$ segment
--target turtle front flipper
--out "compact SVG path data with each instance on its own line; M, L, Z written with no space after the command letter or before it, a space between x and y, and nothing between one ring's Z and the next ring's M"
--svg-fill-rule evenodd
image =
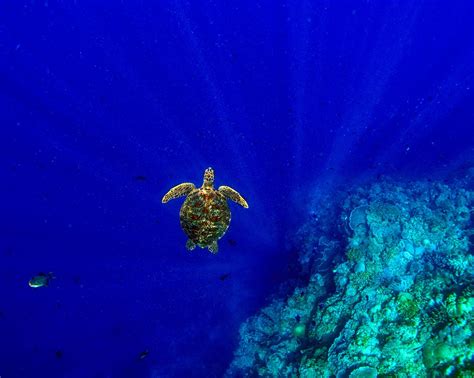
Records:
M182 183L172 188L166 193L162 199L162 203L165 203L172 199L173 199L188 195L191 191L195 189L195 185L191 183Z
M188 239L186 243L186 249L189 251L191 251L195 249L196 245L191 239Z
M211 253L216 254L218 253L218 246L217 241L215 241L211 243L208 247L208 249Z
M249 207L246 201L245 200L238 192L231 188L227 186L220 186L217 190L227 198L237 203L242 206L242 207L247 208Z

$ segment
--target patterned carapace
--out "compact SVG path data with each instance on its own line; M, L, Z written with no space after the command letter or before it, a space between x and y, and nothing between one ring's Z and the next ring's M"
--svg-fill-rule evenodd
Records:
M193 250L197 245L202 248L207 248L213 253L217 253L218 249L217 241L224 235L228 228L231 220L231 215L227 200L227 198L239 204L245 208L249 207L244 198L235 190L227 186L220 186L217 190L213 188L214 178L214 172L212 168L207 168L204 173L204 180L203 184L200 188L196 188L193 183L184 183L174 187L163 197L162 202L165 203L172 199L184 196L188 196L180 209L180 223L183 230L189 238L186 244L187 250Z

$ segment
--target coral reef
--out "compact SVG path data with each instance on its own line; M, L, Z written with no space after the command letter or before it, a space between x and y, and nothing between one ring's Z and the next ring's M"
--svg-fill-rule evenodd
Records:
M295 288L287 297L276 299L243 324L240 331L240 343L226 375L230 377L444 377L473 377L474 366L474 259L469 240L474 233L474 193L461 181L449 185L430 181L403 183L385 180L339 195L333 195L334 201L321 208L298 232L295 239L300 252L299 261L308 283Z

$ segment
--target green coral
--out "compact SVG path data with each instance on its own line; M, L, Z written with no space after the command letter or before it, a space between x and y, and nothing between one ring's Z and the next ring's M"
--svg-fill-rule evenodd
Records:
M361 248L353 247L355 248L350 248L346 253L347 259L352 262L356 262L360 260L365 256L364 252Z
M403 292L398 294L396 302L397 309L399 313L402 322L412 325L414 325L417 323L420 312L420 308L419 305L411 293Z
M465 325L472 317L472 311L474 308L474 297L459 296L453 292L448 294L442 302L428 311L427 316L426 323L430 325L434 328L439 328L448 325Z
M303 324L298 324L294 327L293 331L293 335L298 338L302 338L305 336L306 330L306 326Z
M426 367L431 368L437 365L446 363L452 360L456 354L456 347L442 342L436 342L430 339L425 345L423 349L423 362Z

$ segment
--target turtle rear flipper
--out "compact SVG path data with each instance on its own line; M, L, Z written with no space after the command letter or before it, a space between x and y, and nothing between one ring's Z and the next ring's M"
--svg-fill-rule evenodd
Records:
M188 239L186 243L186 249L189 251L191 251L195 249L196 245L191 239Z
M238 192L231 188L227 186L220 186L217 190L227 198L237 203L242 206L242 207L247 208L249 207L246 201L245 200Z
M211 253L216 254L218 253L218 246L217 241L215 241L209 245L208 248L208 249Z
M166 193L162 199L162 203L165 203L172 199L173 199L188 195L191 191L195 189L195 185L192 183L182 183L172 188Z

